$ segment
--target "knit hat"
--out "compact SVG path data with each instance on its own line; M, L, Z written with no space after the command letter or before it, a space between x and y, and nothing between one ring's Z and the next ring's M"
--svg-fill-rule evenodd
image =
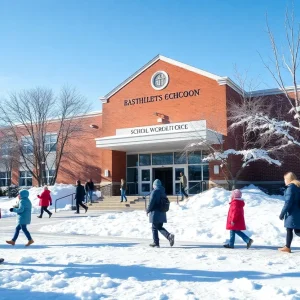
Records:
M162 185L161 181L158 179L156 179L153 183L153 187L156 188L163 186Z
M236 189L232 191L231 194L232 199L237 198L241 198L242 196L242 192L238 189Z

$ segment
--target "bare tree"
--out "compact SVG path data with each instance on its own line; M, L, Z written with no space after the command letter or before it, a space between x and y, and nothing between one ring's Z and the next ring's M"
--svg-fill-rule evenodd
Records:
M51 172L52 181L48 183L53 184L56 180L62 158L66 154L65 150L71 138L79 138L84 135L85 130L81 124L80 115L84 115L90 109L84 97L73 88L63 87L57 97L51 89L42 88L38 88L11 93L8 99L4 100L0 106L0 112L2 116L2 131L11 136L18 147L18 151L20 156L19 165L25 170L29 171L34 179L35 178L40 186L45 183L46 172Z
M300 24L296 22L294 12L287 10L285 16L285 30L286 44L281 54L267 18L267 31L270 41L272 53L272 57L267 61L261 56L263 63L277 84L279 89L279 93L276 103L277 107L281 103L281 111L263 109L258 111L245 110L244 114L240 115L240 118L234 120L234 126L245 126L246 132L251 133L256 132L261 138L273 141L273 152L281 152L285 154L291 154L297 157L294 150L300 146L300 86L298 86L300 38ZM289 80L290 84L286 84ZM289 151L285 150L289 147Z

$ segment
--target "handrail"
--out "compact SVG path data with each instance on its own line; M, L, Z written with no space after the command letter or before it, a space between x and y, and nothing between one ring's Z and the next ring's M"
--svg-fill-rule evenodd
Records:
M203 186L202 187L201 194L205 189L206 191L207 186L207 182L203 180L201 181L197 184L195 186L188 188L190 189L184 190L188 192L192 189L193 188L194 188L199 185ZM177 204L179 204L179 200L178 199L180 194L181 196L181 190L178 194L177 192ZM204 189L203 187L204 185Z
M73 207L73 199L74 201L73 196L74 195L76 194L74 193L67 195L63 197L61 197L55 200L55 214L56 212L57 201L63 199L67 197L72 196L71 206L72 205Z

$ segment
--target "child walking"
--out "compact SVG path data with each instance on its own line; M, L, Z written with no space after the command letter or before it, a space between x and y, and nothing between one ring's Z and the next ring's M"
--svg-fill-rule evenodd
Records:
M225 244L224 247L227 248L233 249L234 248L235 238L235 234L236 234L243 239L243 240L247 245L247 249L248 249L252 246L253 240L249 238L246 234L242 232L242 230L246 230L246 228L244 216L244 209L243 209L245 204L243 199L242 198L242 192L237 189L231 192L231 199L229 211L228 213L226 229L231 231L230 232L230 237L229 244Z
M41 212L39 216L36 217L41 218L42 218L44 210L49 216L50 219L52 215L52 213L48 210L48 206L51 206L52 204L52 199L50 193L50 189L49 191L48 186L44 186L44 190L41 194L36 196L40 199L39 205L41 206Z
M28 243L24 246L29 246L34 242L28 230L27 231L27 227L31 222L31 212L32 206L31 202L28 197L29 197L29 192L26 190L21 190L19 194L19 199L20 199L18 208L10 208L10 211L13 212L17 213L17 227L16 227L14 236L11 241L6 241L7 244L14 245L19 235L21 228L28 240Z

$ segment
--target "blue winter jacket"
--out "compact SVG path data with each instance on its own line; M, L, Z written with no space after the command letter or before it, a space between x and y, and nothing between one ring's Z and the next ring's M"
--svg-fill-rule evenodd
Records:
M167 223L167 221L166 212L163 212L159 210L160 202L162 196L166 196L164 187L160 186L158 186L151 192L150 197L150 199L149 204L147 209L147 213L149 213L149 222L152 223Z
M21 190L19 194L20 196L19 207L13 209L13 212L17 213L17 224L20 225L27 225L31 223L31 214L32 206L31 202L28 197L29 196L29 192L26 190Z
M286 190L284 194L285 202L285 203L280 215L280 219L284 219L284 225L286 228L299 229L300 229L300 188L295 185L295 184L292 183L288 185Z

